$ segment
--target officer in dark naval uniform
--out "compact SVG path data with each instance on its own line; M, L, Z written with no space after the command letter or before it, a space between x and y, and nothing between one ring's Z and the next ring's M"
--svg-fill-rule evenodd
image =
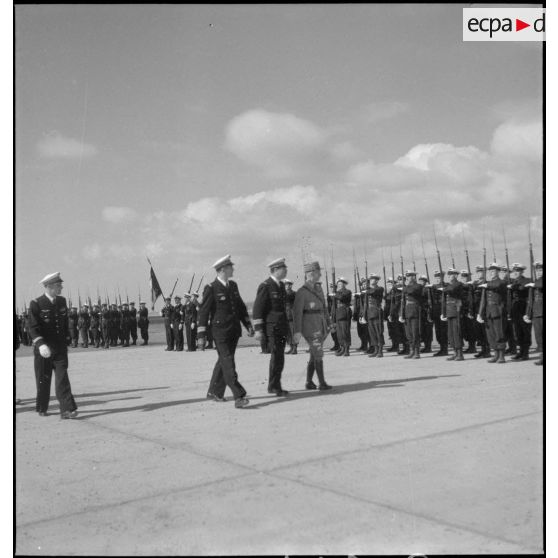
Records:
M195 351L196 347L195 324L197 316L196 303L192 300L192 296L189 292L184 294L185 301L183 308L184 317L183 315L185 338L188 351Z
M410 352L403 358L410 359L420 359L421 330L420 329L423 305L423 286L416 281L416 272L413 270L406 270L405 277L409 280L403 287L400 308L399 322L404 324L405 328L405 334L409 344Z
M130 343L130 325L131 317L129 309L127 303L123 303L122 308L120 320L120 326L122 342L123 347L128 347Z
M45 293L36 299L31 301L29 308L29 328L34 350L34 364L37 390L36 409L40 416L47 416L50 396L50 389L53 369L55 374L55 391L60 408L61 418L68 419L77 417L77 406L73 397L68 376L68 363L67 340L69 334L68 327L68 311L65 298L60 295L62 291L62 281L59 271L45 276L41 282L45 289Z
M505 363L505 349L506 345L505 324L507 320L506 309L507 282L497 277L501 267L495 262L488 267L488 281L478 286L485 290L481 300L477 322L485 324L488 341L491 349L495 351L494 357L487 361L490 363Z
M101 310L101 328L104 348L107 349L110 347L110 332L111 312L108 307L107 303L103 303Z
M144 301L140 301L140 307L138 313L138 325L142 339L143 340L142 345L147 345L149 340L148 329L149 325L148 310Z
M179 352L184 350L184 307L181 303L181 297L177 295L174 298L175 304L173 308L172 327L174 338L175 343L174 350Z
M532 323L535 334L535 339L538 347L540 347L541 353L539 359L533 364L538 365L543 365L544 361L544 337L543 333L544 317L544 281L543 277L544 269L543 263L539 262L535 262L535 281L526 285L530 290L526 314L523 319L528 324Z
M350 303L351 303L352 293L347 287L348 281L341 276L337 281L337 289L334 295L335 301L335 329L340 349L336 352L336 356L350 356L351 334L350 330L352 313Z
M78 325L79 316L77 311L77 307L72 306L69 313L68 318L68 323L69 335L70 341L72 348L76 348L78 343L78 338L79 334Z
M386 282L386 290L384 298L384 319L386 320L388 335L391 341L391 347L387 349L387 352L396 352L398 349L397 342L397 338L395 330L395 324L391 320L391 309L394 296L394 279L390 276Z
M172 324L173 316L173 308L171 305L171 300L168 296L165 300L165 306L161 309L160 313L164 320L164 325L165 329L167 346L164 351L174 351L174 337Z
M515 262L512 266L512 282L507 286L511 291L511 308L509 312L511 319L516 341L519 348L519 352L511 360L529 360L529 350L531 343L531 324L524 321L523 318L526 314L529 292L528 284L532 283L532 279L524 277L525 266Z
M215 262L213 266L217 273L216 279L210 284L205 287L198 317L198 347L204 350L207 324L210 319L213 337L218 354L218 359L215 365L209 387L207 397L219 401L225 401L224 395L227 385L231 390L235 400L235 407L240 408L248 405L249 401L246 397L246 392L238 379L235 362L235 352L241 333L241 323L245 326L250 337L254 336L254 330L251 323L246 306L240 295L237 284L230 279L234 272L231 256L227 255Z
M443 280L443 276L441 271L435 269L433 288L431 289L432 297L432 316L436 338L440 348L433 356L435 357L448 355L448 332L447 321L441 321L442 309L443 288L446 284Z
M383 358L383 352L384 339L383 328L383 317L382 304L384 296L384 288L377 284L380 278L379 274L373 273L369 275L369 285L367 289L365 284L365 288L364 295L361 299L361 312L365 319L367 324L367 337L370 341L371 353L370 351L368 357Z
M278 396L288 395L288 391L282 389L281 377L284 366L284 355L287 336L289 331L289 327L286 310L286 290L282 280L286 278L287 268L284 257L274 260L268 264L270 275L266 280L259 285L253 307L253 323L256 339L260 340L262 336L266 335L271 356L269 366L268 393L274 393Z
M92 342L98 349L100 345L100 312L98 304L94 304L90 316L90 329Z
M88 348L89 342L89 331L90 323L89 306L86 304L84 304L81 309L79 316L78 323L78 327L80 334L82 347Z
M130 322L130 328L131 344L136 346L138 337L137 332L137 310L135 307L135 302L131 301L129 304Z

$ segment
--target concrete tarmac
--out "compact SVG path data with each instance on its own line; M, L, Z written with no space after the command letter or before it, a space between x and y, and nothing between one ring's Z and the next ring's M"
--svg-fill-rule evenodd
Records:
M179 555L540 553L543 549L543 370L531 361L491 364L468 355L462 363L424 355L420 360L407 360L389 353L381 360L355 352L348 358L328 353L325 360L326 379L335 388L330 392L304 391L306 352L286 356L283 385L291 394L284 399L267 394L268 355L246 340L235 356L239 377L251 400L248 408L236 409L227 389L228 403L206 400L207 387L217 352L165 352L159 336L154 345L71 351L69 375L79 410L78 420L59 420L57 400L52 398L48 416L42 419L34 410L35 387L32 356L25 347L16 359L16 396L23 401L16 408L16 553L35 555Z

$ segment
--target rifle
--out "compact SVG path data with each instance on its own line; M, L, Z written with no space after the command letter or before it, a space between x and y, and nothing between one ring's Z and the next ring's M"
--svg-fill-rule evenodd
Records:
M393 256L393 250L391 246L390 248L391 264L392 281L393 281L392 285L392 289L390 293L390 304L393 304L394 300L395 290L394 286L395 286L394 280L395 281L394 263Z
M326 285L326 293L328 298L327 299L329 302L329 293L330 295L329 288L329 281L328 276L327 267L328 266L324 265L325 269ZM326 261L324 257L324 262Z
M444 274L441 261L440 253L438 247L436 233L435 226L433 226L434 236L435 245L437 254L438 263L439 265L440 277L442 285L443 285L444 281Z
M483 262L485 281L486 279L487 268L486 255L485 234L485 229L484 224L483 222Z
M493 254L493 262L496 262L496 256L494 244L494 239L492 231L491 234L491 242Z
M138 285L138 307L141 301L141 290L139 284Z
M71 309L72 306L71 291L69 291L68 302L68 306L69 304L68 308Z
M176 286L178 282L178 277L175 282L174 286L172 290L169 299L170 297L172 301L172 296L175 290Z
M199 283L196 291L198 294L201 287L202 283L202 282L205 276L205 273L203 273Z
M78 301L79 311L81 311L82 305L79 289L78 290Z
M101 298L99 293L99 289L98 284L96 289L97 295L97 303L100 309L101 305Z
M122 305L122 301L120 293L119 287L117 284L118 298L120 307Z
M356 263L356 259L355 250L353 246L353 268L354 284L354 288L355 298L357 295L357 273L356 268L357 270Z
M464 250L466 258L467 268L469 274L472 280L470 263L468 250L467 247L463 228L462 226L462 234L464 246Z
M385 265L384 252L382 247L382 263L383 273L384 285L384 289L387 290L386 272Z
M413 270L416 274L416 266L414 254L414 250L412 240L411 241L411 255L413 267Z
M535 279L534 262L533 247L531 237L531 227L530 225L531 221L529 216L528 225L528 232L529 248L530 270L531 277L534 282Z
M511 283L510 275L511 269L510 271L509 257L506 238L504 226L502 229L505 251L506 265L508 270L506 282L509 286ZM507 313L508 321L511 321L512 317L511 316L511 303L512 305L511 289L507 287L506 299Z
M129 304L129 299L127 291L127 287L125 291L126 295L126 303Z
M399 236L399 245L401 269L401 273L404 277L405 274L404 269L404 265L402 253L401 236Z
M427 260L425 252L423 238L421 234L421 242L424 260L426 273L427 279L427 283L430 284L429 272Z
M192 278L191 281L189 288L188 293L191 293L192 285L193 287L193 282L195 277L195 273L194 273Z
M451 242L449 235L448 237L448 241L450 253L450 255L452 263L452 267L456 270L454 256L453 254Z
M332 276L333 289L332 310L331 317L334 322L335 322L336 318L336 300L335 295L337 291L336 276L334 261L333 254L333 248L331 248L331 254Z

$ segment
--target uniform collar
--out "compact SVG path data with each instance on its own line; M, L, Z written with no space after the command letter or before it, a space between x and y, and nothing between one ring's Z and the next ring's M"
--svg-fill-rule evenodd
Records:
M272 275L270 275L270 278L279 286L281 286L281 281L280 281L275 277Z
M56 297L52 297L46 292L45 291L45 296L48 298L51 303L51 304L55 304Z
M224 281L219 277L218 276L216 277L219 282L224 286L228 289L229 283L228 281Z

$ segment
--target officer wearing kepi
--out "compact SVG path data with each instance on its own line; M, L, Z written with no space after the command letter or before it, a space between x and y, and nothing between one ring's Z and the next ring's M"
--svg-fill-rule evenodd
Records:
M63 280L58 272L45 276L40 282L44 287L46 293L31 301L29 308L29 328L34 350L34 364L37 390L36 409L40 416L46 416L49 404L51 380L53 369L55 374L55 392L60 407L61 419L71 419L77 417L77 406L73 397L68 376L68 363L67 340L69 335L68 326L68 311L65 298L61 296Z
M259 341L265 333L270 353L268 393L274 393L278 396L288 395L288 391L282 389L281 377L284 366L284 356L286 341L289 331L289 327L286 309L286 290L283 281L287 274L287 268L284 257L274 260L268 264L270 276L259 285L253 307L253 324L255 331L255 337Z
M240 295L237 284L231 278L234 272L231 256L227 255L215 262L213 266L217 273L216 279L204 289L202 300L198 315L198 346L202 351L205 347L205 338L207 325L210 319L214 342L218 353L218 359L215 365L206 398L221 402L225 401L224 395L227 385L231 390L235 399L235 408L242 408L250 403L246 396L246 391L240 383L236 372L235 353L241 333L241 323L245 326L250 337L255 334L250 320L246 306Z

